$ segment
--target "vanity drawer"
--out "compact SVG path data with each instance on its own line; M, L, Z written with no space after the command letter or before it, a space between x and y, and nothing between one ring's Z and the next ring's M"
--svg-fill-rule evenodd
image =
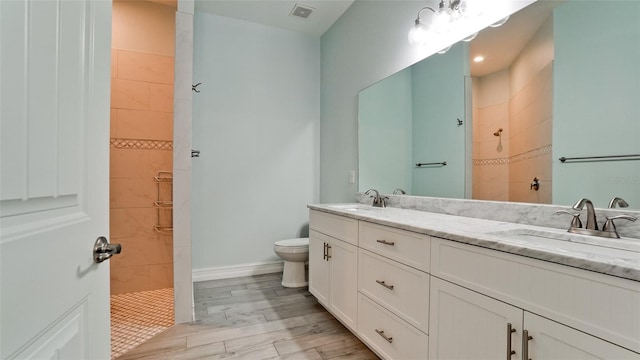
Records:
M317 231L340 240L350 243L357 246L358 244L358 221L347 217L335 215L314 210L310 210L309 219L310 228Z
M373 350L384 358L389 359L426 359L428 356L428 336L414 327L407 323L362 294L359 294L358 309L358 334Z
M401 264L363 249L359 249L358 260L358 290L391 311L396 315L424 332L428 334L429 300L429 274Z
M360 247L418 269L429 272L430 268L430 237L425 235L365 222L361 220L360 225L360 237L359 241Z

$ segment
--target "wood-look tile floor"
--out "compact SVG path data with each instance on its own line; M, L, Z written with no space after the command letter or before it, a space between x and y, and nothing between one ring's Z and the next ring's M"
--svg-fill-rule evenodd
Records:
M117 360L148 359L300 359L379 359L366 346L322 307L306 288L293 289L281 287L281 274L267 274L255 276L194 283L196 322L176 325L122 356Z

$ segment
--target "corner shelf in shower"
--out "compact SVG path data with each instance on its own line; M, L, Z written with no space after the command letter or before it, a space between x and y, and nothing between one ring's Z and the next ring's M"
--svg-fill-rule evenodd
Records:
M172 172L168 171L159 171L154 179L157 186L157 194L156 201L154 201L154 206L156 209L156 225L154 226L154 230L160 233L172 233L173 229L173 221L172 217L173 205L172 197L173 189L173 179Z

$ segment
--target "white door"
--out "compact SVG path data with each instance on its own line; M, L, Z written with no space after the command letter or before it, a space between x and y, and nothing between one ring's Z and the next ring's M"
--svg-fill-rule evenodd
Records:
M0 324L0 359L110 359L109 309L109 263L94 264L92 251L96 238L108 235L108 193L111 2L103 0L1 0L0 5L0 151Z

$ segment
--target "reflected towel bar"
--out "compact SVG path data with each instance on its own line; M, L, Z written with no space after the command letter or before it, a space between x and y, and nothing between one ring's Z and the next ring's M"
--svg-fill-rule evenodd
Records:
M621 155L601 156L579 157L560 157L559 159L562 163L574 161L578 162L595 161L621 161L636 160L640 160L640 154L633 154L629 155Z
M417 163L416 166L417 167L432 165L437 165L446 166L447 164L446 160L445 162L441 162L425 163Z

